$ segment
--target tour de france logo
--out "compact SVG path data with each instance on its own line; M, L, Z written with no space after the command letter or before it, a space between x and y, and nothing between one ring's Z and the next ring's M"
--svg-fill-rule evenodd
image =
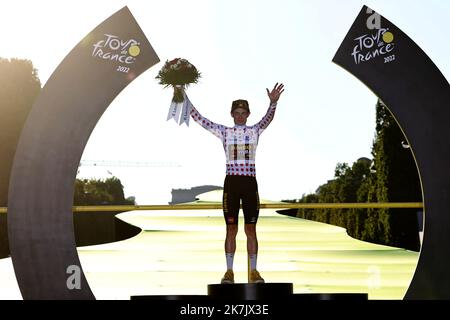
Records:
M374 59L380 56L384 58L384 63L388 63L395 60L395 55L393 52L395 47L394 38L394 34L387 28L381 28L381 15L374 13L367 19L366 28L373 30L372 33L362 35L354 39L356 43L351 54L354 60L355 64L365 63ZM369 8L367 13L373 13L371 12Z
M125 40L121 39L117 36L109 34L104 34L104 38L98 41L93 44L92 56L99 59L117 62L120 64L115 71L126 73L130 72L130 66L134 63L141 52L138 41L134 39L129 39Z

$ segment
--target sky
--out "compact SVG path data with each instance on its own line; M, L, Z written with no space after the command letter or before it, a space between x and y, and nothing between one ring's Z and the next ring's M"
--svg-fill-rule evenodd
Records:
M125 197L134 196L138 204L165 204L171 200L171 189L208 185L222 186L225 174L225 155L219 140L192 121L188 128L166 120L172 92L157 83L155 77L165 61L178 57L186 58L200 70L202 77L198 83L189 87L187 93L194 105L204 116L217 123L233 126L230 110L232 101L240 98L249 100L251 110L248 125L256 123L266 112L269 102L266 92L277 82L285 83L285 90L280 99L274 120L260 138L256 159L257 177L261 198L270 200L293 199L315 191L318 186L333 178L335 165L339 162L352 163L362 156L370 158L375 126L375 105L377 98L365 85L331 61L340 44L363 5L367 5L394 23L414 40L430 57L446 78L450 80L450 23L450 2L445 0L365 0L332 1L292 0L269 1L261 0L125 1L121 0L33 1L0 1L0 57L29 59L33 62L43 85L61 61L81 39L99 24L124 6L128 6L161 60L135 80L116 98L103 115L93 131L83 154L82 160L124 161L152 163L150 167L102 167L80 166L78 177L106 178L114 175L120 179L125 188Z

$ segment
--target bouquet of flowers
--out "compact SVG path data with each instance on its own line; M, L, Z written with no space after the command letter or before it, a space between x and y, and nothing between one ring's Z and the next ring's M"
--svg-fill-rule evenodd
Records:
M166 88L170 86L174 87L174 95L169 110L167 120L173 119L181 125L182 123L186 123L187 127L189 125L190 111L192 106L185 93L185 88L192 83L197 83L201 73L190 63L185 59L177 58L170 61L166 61L162 69L158 73L155 79L159 79L159 84L165 85Z
M177 58L170 61L166 61L163 67L158 73L155 79L159 79L159 84L165 85L165 87L173 86L175 89L173 100L173 102L180 103L184 101L183 91L189 84L193 83L197 83L201 75L198 71L195 66L190 63L185 59Z

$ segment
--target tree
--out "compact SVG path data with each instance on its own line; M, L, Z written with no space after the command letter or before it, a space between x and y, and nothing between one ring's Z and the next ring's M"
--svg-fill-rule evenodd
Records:
M0 58L0 163L0 207L6 207L7 203L10 174L16 149L20 134L28 114L34 102L40 91L41 87L37 72L29 60L11 59L11 60ZM0 214L0 258L6 256L9 252L9 246L7 234L7 222L5 214Z
M356 202L361 193L360 189L362 184L365 186L370 173L370 167L371 161L366 158L360 158L350 166L346 163L338 163L336 166L334 179L329 181L318 188L314 194L303 196L299 203L308 203L312 202L319 203L341 203ZM297 216L304 218L340 226L346 228L349 234L354 237L358 237L357 231L359 232L363 224L358 218L358 211L351 209L299 209Z
M407 144L405 136L393 116L384 104L378 99L376 106L376 132L372 147L373 160L362 158L358 159L351 167L345 163L340 163L336 165L334 178L318 188L315 194L303 196L299 203L316 202L322 203L369 202L422 202L422 197L419 176L411 149ZM366 241L400 247L418 251L420 246L418 235L418 221L415 209L326 209L312 210L298 209L297 216L304 218L345 227L350 236Z
M376 173L373 185L371 198L376 198L378 202L422 202L422 196L419 176L411 148L407 143L403 132L393 116L381 100L378 100L376 107L377 116L376 129L377 134L373 147L374 165ZM395 246L406 248L413 250L419 250L418 226L417 213L417 209L381 209L378 214L378 233L385 235L377 240Z
M41 85L38 74L31 61L18 59L6 59L0 58L0 126L1 130L0 139L0 206L6 206L7 202L9 179L14 156L21 131L30 110L41 89Z
M74 205L135 205L134 201L130 199L125 199L124 195L123 186L117 177L112 177L104 180L98 179L76 179L74 189Z

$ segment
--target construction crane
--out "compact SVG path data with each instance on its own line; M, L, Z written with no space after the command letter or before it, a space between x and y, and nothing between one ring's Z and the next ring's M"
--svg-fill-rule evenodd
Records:
M146 162L134 161L100 160L81 160L78 167L83 167L90 166L97 167L95 166L102 167L159 167L157 168L166 167L171 167L175 168L177 167L181 167L181 164L177 162L159 161Z

